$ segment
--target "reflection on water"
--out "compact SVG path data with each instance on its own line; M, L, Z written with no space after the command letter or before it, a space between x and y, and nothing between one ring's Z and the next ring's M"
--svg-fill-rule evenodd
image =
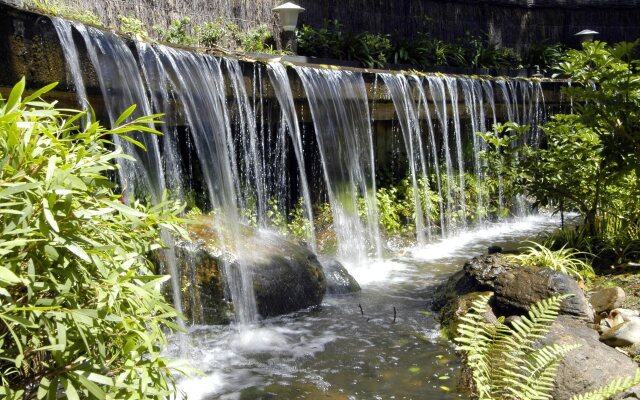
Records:
M455 391L459 362L450 344L439 338L439 327L429 309L434 287L463 264L466 259L484 252L489 244L500 244L507 248L516 246L516 242L557 226L557 220L544 216L536 216L509 223L496 224L418 248L409 249L389 259L350 270L363 287L360 294L326 297L321 307L267 320L240 332L229 326L200 326L191 328L191 364L204 372L203 376L181 380L180 387L192 399L447 399L465 397ZM398 313L394 322L394 306Z

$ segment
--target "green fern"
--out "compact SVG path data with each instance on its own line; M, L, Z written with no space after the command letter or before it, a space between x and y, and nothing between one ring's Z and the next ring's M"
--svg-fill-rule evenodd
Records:
M572 397L571 400L605 400L636 385L640 384L640 370L637 370L634 375L623 379L623 378L616 379L609 384L603 387L587 393L578 395Z
M567 353L581 346L555 344L539 347L534 344L546 336L551 325L557 317L562 301L571 295L556 296L535 303L526 316L514 321L511 328L505 325L502 317L494 323L486 323L483 316L488 309L488 303L491 295L480 295L472 304L469 312L462 317L455 340L459 344L457 349L463 352L472 375L474 396L480 400L541 400L552 399L551 393L554 387L556 371L560 363ZM640 383L640 370L632 377L615 380L606 386L588 393L575 396L570 400L606 400L612 396Z
M483 315L488 309L489 295L483 295L473 302L471 311L461 318L456 340L459 344L458 349L465 353L467 363L471 369L475 395L481 400L501 399L526 400L550 399L558 364L568 352L580 346L577 345L551 345L540 348L534 348L534 343L545 336L558 314L561 302L568 296L556 296L534 304L527 315L514 322L512 328L507 327L502 318L494 323L484 322Z

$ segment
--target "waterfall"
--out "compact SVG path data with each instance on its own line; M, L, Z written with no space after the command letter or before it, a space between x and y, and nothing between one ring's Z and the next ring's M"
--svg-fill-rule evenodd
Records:
M147 49L154 51L168 79L171 89L179 100L200 162L203 176L212 206L219 211L231 239L227 241L221 227L216 226L222 249L237 254L237 246L241 239L239 228L240 181L225 90L225 84L220 60L211 56L193 53L162 46ZM251 274L247 265L240 260L234 264L223 261L223 268L236 313L237 322L242 326L256 320L257 314Z
M448 233L453 230L453 214L454 204L452 188L450 182L453 182L453 178L454 172L452 158L450 149L449 126L445 85L443 78L437 77L428 77L427 79L432 97L436 114L440 123L440 129L442 141L442 151L444 152L446 177L446 204L445 219Z
M364 265L368 259L368 246L372 247L377 257L381 254L381 245L377 212L373 148L368 102L364 80L360 73L309 68L310 67L295 67L304 87L311 111L329 198L332 210L334 229L338 239L338 249L341 259L351 265ZM366 225L364 227L359 214L360 208L360 198L364 199Z
M99 82L112 127L116 120L129 106L136 104L137 108L132 116L151 115L151 105L145 93L143 83L134 56L121 38L80 24L73 25L82 36ZM158 142L154 135L142 133L132 136L146 147L146 152L135 147L125 140L116 136L114 142L125 150L125 153L136 158L136 164L119 159L119 171L123 193L128 196L142 190L151 197L152 202L156 204L162 200L166 188ZM68 60L80 103L86 103L86 92L80 72L76 46L72 39L70 23L59 19L54 23L64 29L57 29L65 54L70 55ZM166 246L163 263L171 277L173 302L177 311L182 315L182 300L174 241L166 231L162 229L161 238ZM178 324L184 324L179 319ZM183 347L185 342L181 340Z
M255 119L255 115L250 105L244 82L244 78L238 60L225 59L224 62L229 72L230 81L238 108L237 116L239 129L239 135L237 139L241 144L241 150L242 159L241 168L242 174L239 178L244 184L244 188L238 193L241 204L241 209L246 209L250 200L255 201L255 210L250 210L256 213L258 225L266 226L267 192L263 170L263 153L260 145L261 141L258 136Z
M89 112L89 104L85 86L81 71L79 56L73 39L72 30L72 25L69 21L56 17L52 17L51 19L58 35L66 62L68 71L74 84L77 98L80 106L83 111L87 111L87 115L84 118L84 125L87 126L91 123L91 116Z
M415 210L415 241L422 246L438 236L445 238L488 221L488 208L497 203L499 215L514 203L524 215L525 199L506 199L503 177L498 176L498 200L488 197L487 183L496 176L479 155L488 146L474 133L483 132L498 121L510 121L533 126L520 144L537 145L541 140L538 126L544 115L544 99L541 84L533 81L379 73L366 82L363 73L297 66L288 71L283 63L255 64L141 42L129 43L116 35L53 17L80 107L88 109L87 92L72 29L79 31L98 81L110 124L133 103L138 106L132 117L161 113L166 123L157 125L163 136L135 133L134 139L144 144L146 152L117 136L113 141L137 162L120 161L119 183L126 198L145 195L153 203L160 202L166 189L175 199L188 200L199 188L192 180L199 179L203 189L198 198L217 215L217 234L222 251L238 255L238 244L243 241L239 225L250 220L267 229L274 210L290 216L291 206L301 199L301 213L308 222L306 238L316 252L313 201L325 196L329 200L340 260L351 266L367 266L372 257L381 257L382 248L376 191L376 153L379 139L394 158L405 154ZM240 326L249 325L258 318L250 268L242 262L221 264ZM165 267L172 277L173 301L179 312L182 308L181 279L190 279L194 271L178 271L173 240L165 233ZM381 138L386 121L399 140ZM301 98L295 98L293 88L301 82ZM376 138L373 134L375 110L376 114ZM403 160L390 160L404 168ZM468 197L466 188L477 193ZM379 89L378 78L384 83Z
M431 222L427 215L426 222L427 226L425 229L425 220L422 194L425 198L425 202L429 205L429 193L422 193L424 186L428 184L425 155L422 143L422 134L413 97L408 79L403 75L380 74L387 87L393 102L400 124L404 139L405 148L409 162L409 166L413 188L413 193L415 209L416 237L418 244L426 244L425 231L430 240L431 232Z
M306 171L302 136L295 107L293 95L285 66L279 63L269 63L268 68L268 73L274 89L275 94L281 109L283 122L282 126L286 126L292 142L298 168L304 206L305 216L310 224L308 236L312 249L316 251L316 245L311 196Z

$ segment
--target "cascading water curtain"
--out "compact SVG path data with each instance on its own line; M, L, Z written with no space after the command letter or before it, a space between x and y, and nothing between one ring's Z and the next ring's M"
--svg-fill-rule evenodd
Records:
M319 69L304 67L295 67L304 87L311 111L325 179L333 216L333 224L338 240L338 252L341 260L353 266L366 265L370 248L378 258L382 253L375 193L376 192L372 135L366 90L362 75L354 72ZM361 220L359 213L360 199L364 199L364 208L365 222Z

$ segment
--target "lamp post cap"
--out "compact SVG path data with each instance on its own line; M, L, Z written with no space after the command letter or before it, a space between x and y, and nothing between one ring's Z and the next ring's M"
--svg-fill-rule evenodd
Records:
M575 36L592 35L600 34L599 33L599 32L587 29L585 29L575 34Z
M291 2L287 2L285 3L273 8L272 11L283 11L296 10L300 12L304 11L305 9Z

